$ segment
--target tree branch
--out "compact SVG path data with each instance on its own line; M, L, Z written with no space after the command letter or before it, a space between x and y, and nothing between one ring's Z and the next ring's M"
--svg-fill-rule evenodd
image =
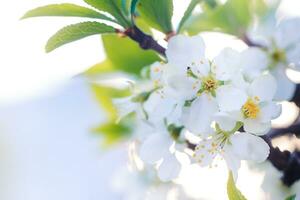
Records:
M142 49L147 50L151 49L157 52L163 56L165 56L165 51L167 50L156 42L151 36L146 34L140 30L137 26L132 26L134 27L129 28L122 33L129 37L133 40L137 42Z
M274 148L271 142L271 138L266 135L261 137L268 143L268 144L270 148L270 153L268 157L268 159L272 164L275 168L282 172L283 174L281 178L282 182L287 186L290 186L300 179L300 153L299 151L295 151L292 153L288 151L281 151L278 147Z

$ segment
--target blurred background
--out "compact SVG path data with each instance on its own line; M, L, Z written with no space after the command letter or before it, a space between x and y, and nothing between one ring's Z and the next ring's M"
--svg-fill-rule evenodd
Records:
M112 177L125 166L127 157L126 144L106 150L100 148L101 138L91 133L91 129L99 124L105 117L90 88L89 81L79 74L88 69L92 65L106 58L98 35L65 46L49 54L44 53L44 45L48 38L61 27L81 20L69 18L42 18L23 21L18 20L28 10L38 6L55 3L62 3L62 0L17 0L7 1L1 7L0 58L0 200L97 200L108 200L123 199L122 194L111 187ZM258 167L250 164L243 166L238 184L242 191L250 200L271 199L283 199L288 194L300 190L300 183L295 184L292 189L284 188L279 181L280 174L268 162ZM227 175L220 168L206 171L193 166L183 171L181 180L190 195L199 199L223 199L226 192L225 187ZM215 34L204 34L205 42L210 48L208 54L213 56L225 46L229 45L237 49L245 48L244 44L228 36L215 33ZM282 0L278 13L279 17L294 16L300 15L300 2L296 0ZM294 119L298 111L295 106L285 103L283 115L276 123L285 123ZM174 20L179 19L188 3L184 0L176 0ZM294 73L289 73L290 77L296 81L300 80L300 76ZM81 0L71 0L68 2L84 5ZM208 182L218 176L219 183ZM202 179L207 179L206 187ZM281 141L282 148L289 148L283 145Z

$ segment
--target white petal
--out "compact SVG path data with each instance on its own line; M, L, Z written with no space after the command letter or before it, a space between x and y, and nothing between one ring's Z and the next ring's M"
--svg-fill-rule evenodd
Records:
M244 126L243 126L245 131L251 133L258 135L263 135L268 131L270 130L271 126L271 122L262 122L257 119L249 119L249 118L244 120Z
M172 140L171 139L167 134L168 133L156 133L151 135L143 142L143 143L140 150L140 156L142 160L148 163L152 164L158 161L167 153L168 153L169 149L172 144Z
M242 105L246 102L248 97L246 93L242 90L236 88L230 85L225 85L218 88L216 95L217 100L221 111L232 111L241 109Z
M215 100L209 96L203 93L200 97L193 101L192 105L191 106L183 117L183 121L185 125L188 130L195 134L200 134L204 135L209 134L212 129L211 130L211 125L213 118L213 117L218 110L218 108L217 104Z
M231 84L235 87L242 90L246 91L248 89L249 85L248 81L247 83L242 73L237 73L231 80Z
M261 74L263 70L265 70L268 66L269 59L268 58L267 54L263 51L261 49L252 47L253 48L249 48L241 53L241 64L243 71L244 75L246 76L248 80L252 80Z
M290 46L300 42L300 36L299 32L300 22L300 18L290 18L292 19L284 20L279 24L279 25L276 31L275 36L276 44L281 48L286 48L290 47Z
M275 92L276 94L277 85L276 81L272 75L268 74L266 75L264 75L260 76L254 80L251 84L249 88L250 95L253 97L259 97L259 100L263 102L266 101L270 101L274 98Z
M213 161L216 156L219 152L219 147L217 142L216 142L212 139L205 139L201 141L200 141L196 147L193 158L194 158L195 162L197 162L199 165L204 167L210 165Z
M222 130L226 131L230 131L234 128L236 124L236 120L226 113L218 113L217 115L216 113L215 120L218 125L219 125Z
M293 96L295 92L296 88L296 84L291 81L287 76L284 68L279 68L279 69L272 71L272 73L277 81L277 91L275 95L274 99L280 101L286 100L290 100Z
M274 11L270 11L270 14L261 19L260 20L260 24L259 22L258 26L253 26L252 30L249 31L248 35L250 40L256 43L260 44L264 46L271 46L271 42L270 38L274 35L274 31L276 27L278 21L275 15L275 13ZM274 8L278 6L273 5L271 5L275 7ZM279 2L281 1L277 1L275 2Z
M166 83L167 81L167 87L172 90L173 96L185 98L189 98L195 94L197 92L198 88L193 88L194 80L193 80L186 75L186 70L184 74L176 73L178 72L172 73L168 73L165 77Z
M138 106L139 105L131 101L131 98L133 97L127 97L125 98L118 98L113 100L113 104L115 105L118 115L118 118L121 119L131 113L137 110Z
M160 179L160 180L165 182L170 181L178 177L179 174L181 169L181 165L174 154L169 154L163 158L163 160L158 169L158 176Z
M220 54L214 59L213 66L213 70L216 74L217 79L220 80L228 80L240 69L239 58L239 53L236 51L230 48L224 48L226 49L222 50Z
M199 77L208 76L209 73L211 69L210 67L210 63L209 60L205 59L202 60L198 62L196 62L190 66L190 68L195 75Z
M241 165L241 161L234 153L231 145L225 145L224 150L223 157L226 162L227 166L230 171L232 171L234 180L236 181L238 177L238 171Z
M175 99L169 98L165 96L161 93L163 91L161 90L152 93L149 98L144 104L144 108L148 115L150 120L157 121L162 120L167 116L174 110L176 103Z
M150 67L150 76L151 80L153 80L160 81L160 80L162 77L163 71L166 66L157 61L158 62L153 63Z
M274 102L269 102L265 105L261 106L260 112L259 119L261 122L268 122L272 120L273 119L278 118L281 113L281 105Z
M269 147L267 143L261 138L248 133L238 133L233 135L230 139L232 148L235 155L237 156L242 160L251 160L259 163L265 161L269 154Z
M168 46L166 51L166 55L169 63L179 66L186 67L190 65L194 62L200 61L200 60L204 58L204 53L205 47L204 42L201 36L194 36L190 37L182 35L178 35L173 37L169 40Z
M292 48L287 51L287 59L288 63L292 65L296 70L300 70L300 42Z

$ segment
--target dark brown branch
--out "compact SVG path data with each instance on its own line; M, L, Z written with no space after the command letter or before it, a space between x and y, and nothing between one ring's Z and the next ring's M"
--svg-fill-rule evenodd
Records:
M281 178L282 182L287 186L290 186L300 179L300 153L299 151L295 151L292 153L288 151L281 151L278 147L274 148L271 142L271 138L266 135L261 137L267 142L270 147L270 153L268 157L268 159L272 164L275 168L282 172L283 174Z
M164 56L165 56L165 48L158 44L151 36L146 34L139 29L139 28L135 26L130 28L129 28L122 33L129 37L133 40L137 42L141 48L145 50L149 50L150 49L155 51Z
M289 126L290 127L282 128L272 129L268 134L269 137L273 139L274 138L279 137L285 135L296 135L298 138L300 135L300 124L299 122L294 124Z

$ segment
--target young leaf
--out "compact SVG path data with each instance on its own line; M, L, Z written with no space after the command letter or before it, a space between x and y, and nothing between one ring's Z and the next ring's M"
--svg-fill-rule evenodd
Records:
M94 10L88 8L73 4L68 3L64 3L62 4L55 4L39 7L29 11L20 19L22 19L45 16L61 16L80 17L95 18L114 22L116 21L109 17Z
M204 11L206 12L201 13L196 16L191 17L185 24L184 29L188 31L191 35L197 34L202 31L220 31L238 36L239 37L244 34L252 20L254 15L262 13L264 9L264 5L263 0L250 0L252 1L244 0L228 0L225 4L216 6L218 7L209 9L209 8Z
M113 66L117 69L133 74L140 75L142 68L154 62L159 60L159 58L155 52L150 50L148 51L142 50L137 43L128 38L123 38L116 35L109 34L107 35L102 35L103 45L108 58Z
M101 11L107 12L113 16L119 23L121 25L126 28L131 26L130 20L126 17L126 13L125 12L122 8L122 0L84 0L86 3Z
M130 9L131 16L133 16L136 10L136 7L139 0L132 0L131 4Z
M238 189L236 186L234 181L232 172L230 171L229 173L227 185L227 193L229 200L247 200L243 195Z
M296 195L292 195L288 197L284 200L296 200Z
M113 72L117 70L113 65L110 60L107 59L102 62L96 64L92 66L86 71L84 73L85 75L90 76L102 74L109 73Z
M192 13L194 9L202 0L192 0L189 5L187 9L184 14L184 15L181 20L177 29L177 32L180 33L182 27L188 18L189 18Z
M111 87L99 85L97 84L92 84L91 87L97 101L107 114L107 116L110 120L115 122L118 118L117 113L117 111L112 101L113 98L119 98L126 97L130 95L130 93L129 89L119 89Z
M155 28L165 33L169 33L173 31L172 25L173 5L173 1L171 0L139 0L137 7L140 14L142 18L146 20L146 22L154 28Z
M113 27L97 22L82 22L84 23L80 23L67 26L58 31L57 33L48 40L46 47L46 52L50 52L59 47L66 44L92 35L106 33L112 33L116 31Z

